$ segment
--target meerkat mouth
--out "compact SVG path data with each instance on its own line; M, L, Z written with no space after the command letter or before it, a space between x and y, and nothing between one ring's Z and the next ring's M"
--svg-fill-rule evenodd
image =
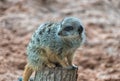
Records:
M79 39L83 36L79 35L73 35L71 36L60 36L61 38L66 39Z

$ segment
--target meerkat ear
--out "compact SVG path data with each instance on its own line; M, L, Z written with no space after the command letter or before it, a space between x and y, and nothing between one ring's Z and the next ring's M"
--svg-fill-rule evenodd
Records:
M61 23L62 26L64 20L66 19L64 18L63 18L60 23Z
M59 24L59 28L63 27L62 26L62 21L60 21Z

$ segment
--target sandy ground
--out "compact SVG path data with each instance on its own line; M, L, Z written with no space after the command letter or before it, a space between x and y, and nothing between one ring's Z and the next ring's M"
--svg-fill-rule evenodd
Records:
M18 77L22 76L22 74L24 67L26 63L26 47L32 34L34 31L40 24L44 22L53 20L54 21L58 21L62 19L67 16L74 16L80 18L86 30L86 41L83 47L80 47L77 51L76 50L74 63L78 65L79 66L78 73L78 81L120 81L120 0L0 0L0 81L18 81Z

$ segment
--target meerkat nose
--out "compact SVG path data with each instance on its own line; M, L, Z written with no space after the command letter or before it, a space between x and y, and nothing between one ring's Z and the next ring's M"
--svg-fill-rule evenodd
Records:
M81 26L79 26L78 29L79 34L81 34L83 30L83 27Z

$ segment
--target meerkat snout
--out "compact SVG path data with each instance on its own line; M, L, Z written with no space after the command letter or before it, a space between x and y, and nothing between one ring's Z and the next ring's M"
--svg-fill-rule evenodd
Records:
M81 25L78 27L78 31L80 35L83 31L83 27Z

